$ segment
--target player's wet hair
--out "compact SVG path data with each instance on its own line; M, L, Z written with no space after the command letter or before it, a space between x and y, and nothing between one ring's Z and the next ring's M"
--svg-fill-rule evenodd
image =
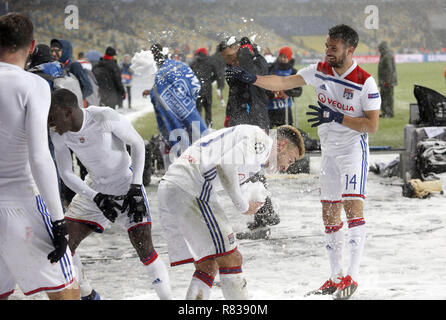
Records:
M52 92L51 99L51 107L66 108L78 108L78 100L76 95L68 89L60 88Z
M282 125L277 128L277 138L280 139L285 139L291 142L296 146L298 147L299 151L299 159L303 158L305 154L305 147L303 139L299 130L296 128L290 125Z
M20 13L15 13L13 12L0 17L0 55L2 55L6 52L10 52L14 53L18 50L26 48L31 44L34 38L33 34L34 30L32 21L26 16Z
M339 24L329 29L329 30L328 34L331 39L342 39L345 45L349 47L352 46L356 48L359 42L359 38L358 34L354 29L347 25L343 24Z

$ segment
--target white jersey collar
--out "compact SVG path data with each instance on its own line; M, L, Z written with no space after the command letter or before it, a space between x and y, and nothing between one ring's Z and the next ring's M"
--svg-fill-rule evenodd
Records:
M347 76L357 67L357 63L355 59L353 59L352 62L353 62L350 68L345 71L342 75L338 75L338 74L332 66L332 70L334 74L336 77L344 79Z

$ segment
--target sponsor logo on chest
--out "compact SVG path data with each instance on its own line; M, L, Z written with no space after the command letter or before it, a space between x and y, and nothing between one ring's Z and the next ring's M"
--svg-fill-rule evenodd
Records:
M351 105L346 104L336 100L330 97L326 97L324 93L322 93L322 92L318 94L318 100L322 103L326 105L330 105L338 109L345 111L349 111L354 112L355 110L355 108Z

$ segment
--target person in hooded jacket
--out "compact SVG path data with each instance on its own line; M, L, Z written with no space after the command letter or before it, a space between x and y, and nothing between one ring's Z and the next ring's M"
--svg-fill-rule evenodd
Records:
M395 60L393 54L386 41L384 41L379 44L378 48L381 55L380 60L378 66L378 84L380 88L380 93L382 101L381 108L381 117L388 118L394 117L394 88L397 84L397 73L395 64Z
M273 92L271 91L266 91L269 98L268 107L268 113L270 121L270 128L287 124L291 125L293 124L292 109L293 99L302 95L302 87L297 87L289 90ZM280 48L277 59L269 66L269 74L272 74L280 76L286 76L296 74L297 71L294 67L295 60L293 58L293 53L291 48L287 46Z
M117 107L122 108L123 101L126 97L126 93L121 78L121 71L117 63L116 58L117 53L115 49L111 47L107 47L104 55L93 68L93 72L98 82L101 105L108 106L114 109Z
M73 61L73 51L71 43L69 41L62 39L52 39L50 43L50 48L52 57L55 61L59 61L64 69L71 73L78 79L80 87L84 101L84 106L86 106L86 102L85 98L89 96L93 93L93 88L91 83L85 71L80 63L76 61Z
M211 128L212 120L212 83L217 80L217 90L223 90L224 86L224 76L218 71L218 67L212 58L208 56L207 48L198 48L195 52L194 60L190 64L190 66L201 83L201 88L196 105L198 111L201 115L203 108L205 113L205 121L207 126Z

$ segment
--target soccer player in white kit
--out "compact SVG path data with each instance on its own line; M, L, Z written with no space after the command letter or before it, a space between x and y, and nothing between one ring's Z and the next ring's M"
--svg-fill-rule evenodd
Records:
M52 99L48 122L51 129L51 138L54 145L56 161L60 176L66 185L76 193L66 212L66 219L68 220L69 244L76 267L81 270L82 266L79 255L74 252L82 240L94 231L101 233L113 222L123 227L128 231L129 238L146 270L153 286L160 299L172 299L167 269L154 248L151 235L151 216L142 178L145 159L145 148L144 141L125 117L111 108L91 106L83 109L78 108L76 95L65 89L57 89L52 94ZM70 148L85 166L88 172L85 182L73 172ZM81 296L95 299L95 294L84 277L80 278ZM130 156L125 146L130 145Z
M33 24L26 16L14 13L0 17L0 299L7 299L14 291L17 284L26 296L39 292L46 292L50 299L78 300L80 297L70 251L67 247L67 229L60 200L55 166L48 147L47 128L47 118L50 105L50 89L48 83L40 77L23 70L28 56L35 48L33 37Z
M167 241L171 267L193 262L196 267L185 298L191 300L204 300L209 299L215 276L219 273L221 287L225 298L231 300L248 299L247 285L242 273L242 257L237 248L236 239L229 221L225 214L217 192L224 189L231 199L237 211L242 214L254 214L264 203L266 196L262 199L251 197L242 192L240 185L248 178L247 173L260 171L262 167L271 172L275 169L286 170L290 164L303 157L305 150L302 138L298 130L290 126L278 127L275 140L258 127L250 125L241 125L212 132L195 142L172 163L160 183L157 196L158 200L159 212Z
M366 183L368 171L368 133L375 133L378 129L381 98L375 81L371 75L358 66L352 57L359 40L357 32L347 25L338 25L330 28L326 43L326 60L302 69L295 75L286 77L270 76L254 76L239 68L228 70L243 81L257 85L268 90L279 91L309 84L315 88L319 106L310 106L313 111L306 114L313 116L308 122L316 122L311 126L318 126L318 132L321 142L322 156L320 176L320 198L322 205L322 212L326 235L325 239L331 270L330 277L319 290L311 292L317 294L333 294L333 299L347 299L354 293L358 286L357 282L361 257L363 252L366 237L365 224L363 213L363 201L366 197ZM350 250L350 264L344 276L342 269L342 250L344 246L344 236L342 228L341 212L343 206L347 217L349 239L347 243Z

